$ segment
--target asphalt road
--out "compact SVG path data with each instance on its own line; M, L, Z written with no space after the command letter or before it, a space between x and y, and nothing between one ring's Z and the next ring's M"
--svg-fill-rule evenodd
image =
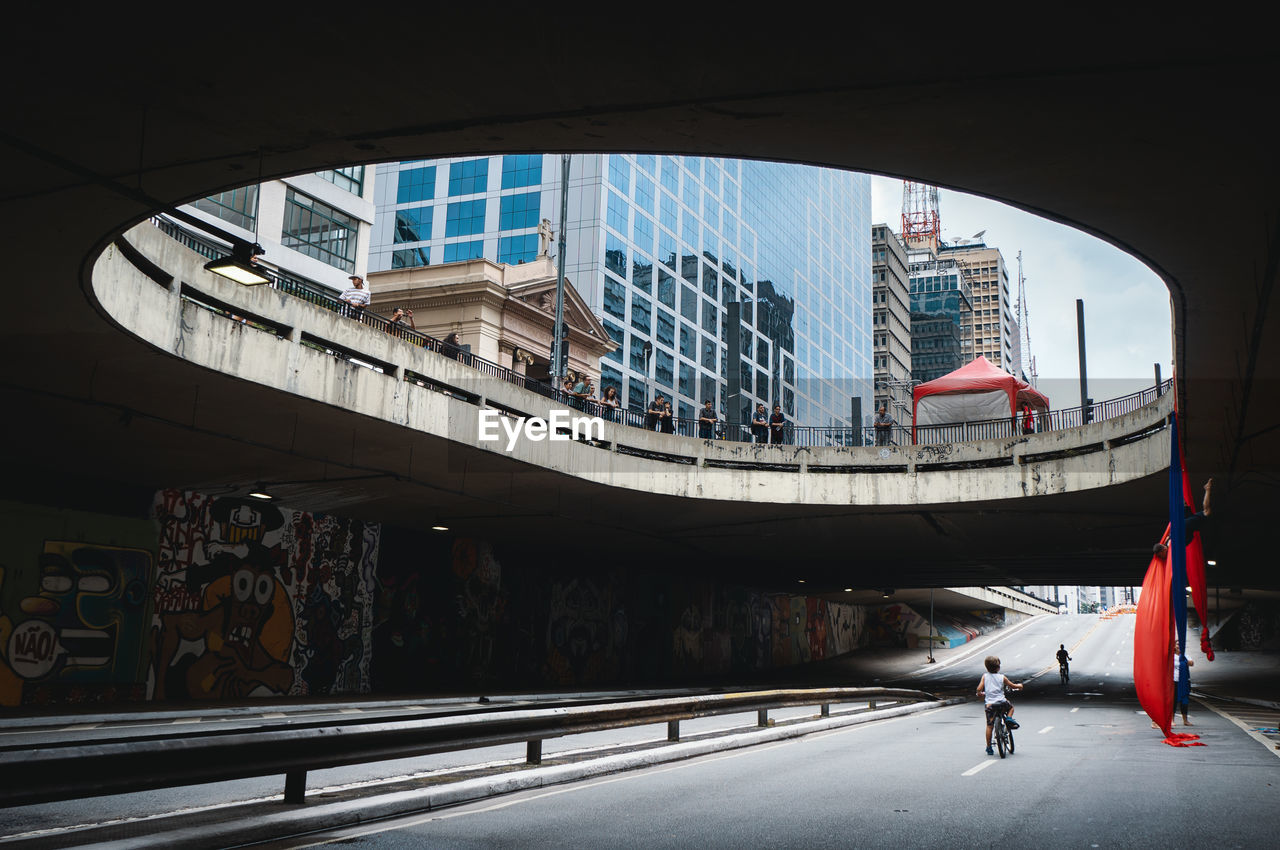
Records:
M1106 621L1081 617L1041 618L973 654L912 678L922 686L975 688L986 653L1001 656L1005 674L1028 685L1015 699L1022 728L1016 734L1017 751L1004 760L983 754L983 711L977 702L543 790L524 792L451 809L270 845L293 848L335 843L368 848L469 847L989 847L1274 847L1280 822L1280 758L1218 713L1198 710L1191 718L1206 747L1168 747L1136 703L1131 682L1132 616ZM1064 642L1074 657L1071 685L1060 685L1053 653Z

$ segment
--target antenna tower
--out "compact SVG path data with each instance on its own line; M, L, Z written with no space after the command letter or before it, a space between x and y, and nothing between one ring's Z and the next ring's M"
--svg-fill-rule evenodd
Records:
M1031 384L1035 387L1038 376L1035 359L1031 352L1031 343L1029 325L1029 313L1022 262L1022 254L1020 250L1017 255L1018 267L1018 294L1015 310L1019 327L1020 368L1029 376Z
M937 187L907 180L904 181L902 215L902 239L909 245L924 242L931 243L935 250L941 235L939 205L939 193Z

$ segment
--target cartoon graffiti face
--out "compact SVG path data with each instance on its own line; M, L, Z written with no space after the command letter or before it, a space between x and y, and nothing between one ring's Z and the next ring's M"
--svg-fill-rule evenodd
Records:
M239 653L246 660L250 658L263 629L273 610L272 600L276 590L276 581L271 571L246 565L236 571L231 577L231 596L224 601L224 617L222 635L224 646Z
M17 672L25 678L37 678L73 668L83 671L77 676L108 677L120 651L135 646L141 639L148 553L136 550L86 546L74 543L48 542L40 558L40 591L19 601L19 610L30 617L15 630L9 650Z

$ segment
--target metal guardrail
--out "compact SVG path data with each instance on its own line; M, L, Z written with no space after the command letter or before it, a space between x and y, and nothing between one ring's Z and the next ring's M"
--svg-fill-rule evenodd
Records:
M668 741L679 741L679 722L693 718L755 711L758 726L767 726L770 709L814 705L827 717L833 704L866 703L871 711L881 702L935 702L937 696L916 690L884 688L779 689L775 690L653 699L616 704L527 709L497 708L443 716L437 715L370 723L357 720L308 723L304 721L250 732L199 728L174 733L103 740L0 747L0 806L8 807L280 774L285 774L285 802L303 803L307 771L523 742L528 764L541 764L541 743L546 739L617 728L666 723Z
M802 426L787 422L778 434L770 430L762 435L753 431L749 424L731 424L721 420L709 426L694 418L671 417L666 432L681 436L747 443L790 445L806 447L839 447L954 443L988 439L1005 439L1025 435L1020 415L980 421L920 426L894 425L887 436L877 435L875 427ZM540 380L528 377L363 308L358 308L337 299L327 287L298 277L264 268L260 271L271 280L271 287L318 307L332 311L472 367L485 376L520 386L566 406L611 421L652 431L662 431L661 421L643 409L607 407L595 399L583 399ZM1061 430L1130 413L1158 398L1172 386L1172 378L1157 386L1114 399L1094 403L1087 411L1084 406L1055 410L1035 415L1033 433ZM152 216L151 223L169 236L197 253L211 259L228 255L231 250L159 216Z

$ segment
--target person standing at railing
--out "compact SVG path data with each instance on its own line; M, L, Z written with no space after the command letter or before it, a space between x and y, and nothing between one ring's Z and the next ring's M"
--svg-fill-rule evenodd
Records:
M714 439L715 428L718 418L712 407L712 401L708 399L704 401L704 406L699 413L699 437L703 439Z
M343 302L342 315L351 318L359 319L364 309L370 303L370 294L364 287L364 279L359 275L354 274L349 277L353 284L339 295L339 301Z
M445 337L441 344L441 353L448 358L456 360L462 360L464 352L462 346L459 335L454 331Z
M892 429L895 424L893 417L888 414L886 407L882 404L873 420L873 424L875 432L876 446L887 446L891 444Z
M773 413L770 417L769 422L770 444L783 444L785 436L785 429L787 422L785 415L782 412L780 405L775 404L773 408Z
M617 412L620 405L617 395L617 391L614 386L610 386L605 389L599 402L603 410L604 417L610 421L617 421Z
M753 438L753 442L757 444L765 444L768 440L768 420L764 404L758 404L751 422L751 433Z
M575 406L584 411L586 410L588 401L590 400L593 392L591 377L584 372L579 374L576 383L574 383L570 392L571 396L575 399Z
M655 431L660 430L661 419L665 409L665 400L662 394L658 393L648 407L646 414L645 424L646 430Z
M406 327L416 331L416 325L413 318L413 311L410 309L407 310L398 306L394 308L387 330L387 331L398 336L403 336L403 329Z
M1022 434L1029 435L1035 433L1034 422L1034 415L1031 407L1028 403L1024 402L1022 410Z
M670 400L664 400L664 409L660 421L659 430L665 434L675 434L675 428L673 410Z

